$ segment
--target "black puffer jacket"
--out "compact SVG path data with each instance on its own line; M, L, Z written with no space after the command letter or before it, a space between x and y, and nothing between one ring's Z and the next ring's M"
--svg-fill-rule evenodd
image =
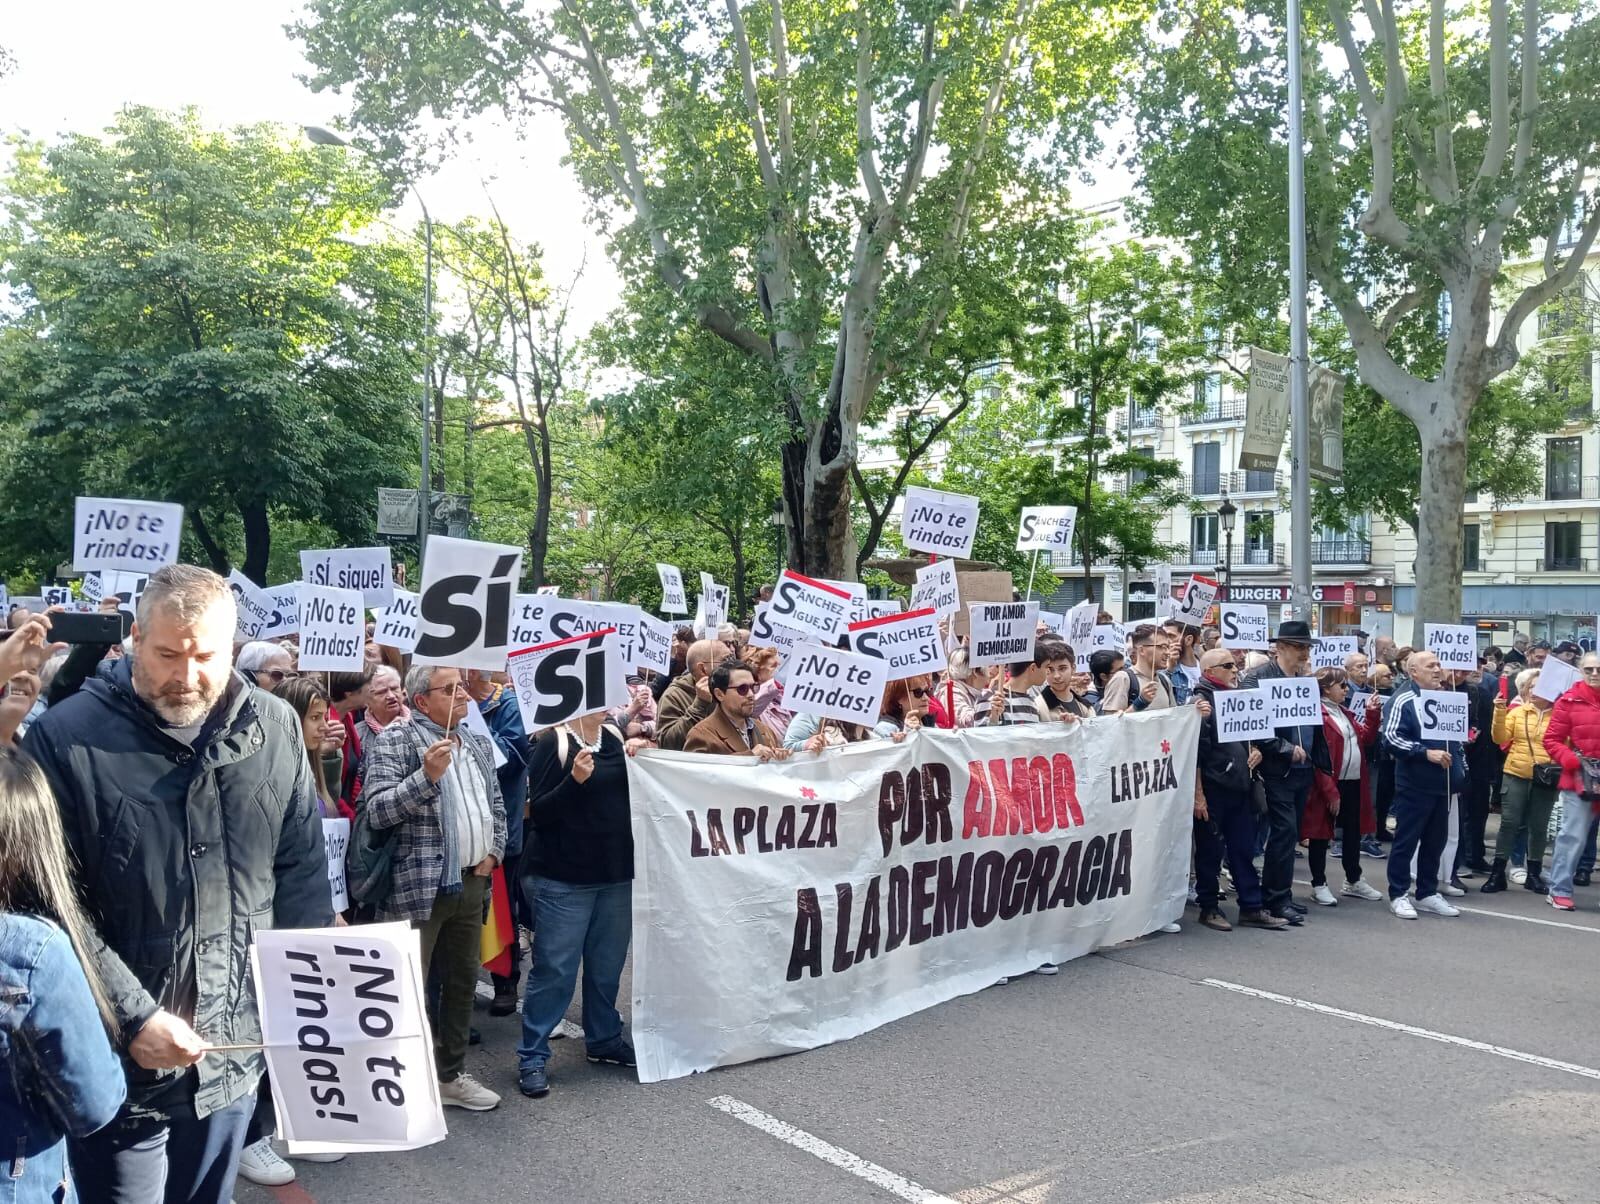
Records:
M1215 695L1224 688L1203 676L1193 689L1193 698L1203 698L1211 707L1213 712L1202 719L1198 748L1198 766L1203 788L1208 794L1214 791L1240 795L1250 791L1251 774L1248 762L1250 741L1220 742L1218 738L1218 719Z
M222 721L192 749L169 734L134 692L126 658L43 715L27 732L24 748L40 763L58 798L69 845L81 872L82 895L97 932L95 958L121 1025L122 1049L159 1007L174 1012L213 1044L250 1044L261 1040L248 956L252 935L259 928L328 926L333 917L321 822L298 719L289 706L233 674ZM193 1110L202 1117L253 1090L264 1065L259 1053L239 1051L205 1057L195 1068ZM130 1106L160 1108L189 1101L178 1071L145 1071L127 1059Z

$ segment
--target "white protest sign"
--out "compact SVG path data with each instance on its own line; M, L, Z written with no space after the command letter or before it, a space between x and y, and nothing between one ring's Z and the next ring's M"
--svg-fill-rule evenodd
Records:
M1421 739L1428 740L1465 741L1469 737L1469 698L1463 693L1455 691L1418 690L1417 710Z
M958 585L955 564L953 560L943 559L932 562L917 570L910 606L911 610L932 609L941 617L956 613L960 606Z
M176 562L179 553L183 511L182 505L138 500L79 497L75 503L73 568L75 572L109 569L148 574L158 568Z
M1258 687L1267 694L1269 719L1275 728L1320 725L1322 715L1318 685L1314 678L1263 679Z
M833 643L849 624L853 608L850 592L785 569L779 578L769 605L772 620L807 632L820 642Z
M663 595L660 609L663 613L674 614L685 614L688 610L685 589L680 569L672 565L658 562L656 565Z
M625 671L634 667L637 660L641 609L630 604L591 602L556 597L540 599L543 609L543 623L535 643L548 643L607 629L616 632L614 639Z
M882 697L890 675L889 661L878 658L807 644L797 649L786 669L787 676L783 704L798 713L807 713L870 727L878 722Z
M468 699L466 714L462 721L462 726L480 736L488 743L492 753L494 767L498 770L506 764L507 758L494 738L476 700Z
M1220 606L1219 627L1222 647L1230 649L1255 649L1264 650L1269 647L1269 619L1266 606L1229 602Z
M271 612L258 637L262 639L271 639L299 632L299 582L293 582L266 589L263 593Z
M1262 689L1219 689L1213 694L1217 723L1217 739L1219 743L1269 739L1273 736L1273 726L1268 699Z
M559 596L559 587L554 585L546 585L538 587L535 591L535 596Z
M309 585L302 583L300 589L301 626L297 667L302 671L360 672L364 666L364 605L359 591Z
M548 621L548 613L555 600L552 596L536 594L515 594L510 615L510 646L514 649L546 642L550 639Z
M387 548L372 547L329 550L301 550L302 581L308 584L358 590L362 593L365 606L377 609L389 605L393 595L390 553Z
M1172 578L1173 572L1171 564L1161 564L1153 568L1153 580L1156 599L1157 617L1162 617L1164 613L1169 613L1173 603L1172 592ZM1169 609L1165 612L1161 609L1164 605Z
M1044 506L1040 507L1025 507L1021 510L1016 550L1071 551L1077 509L1072 506Z
M1046 627L1050 631L1060 635L1063 631L1066 619L1065 612L1053 612L1042 609L1038 613L1038 622Z
M1039 602L979 602L969 604L969 664L974 667L1011 663L1031 658L1034 650Z
M1313 640L1312 657L1312 668L1343 668L1347 657L1359 651L1359 639L1354 636L1321 636Z
M340 914L350 907L346 877L346 854L351 831L350 821L345 817L323 817L322 824L333 911Z
M1345 706L1359 717L1363 714L1369 699L1373 697L1373 692L1356 688L1352 688L1346 698Z
M938 617L931 609L864 620L850 625L847 638L849 651L886 660L889 666L888 681L941 672L947 667L947 654L938 630Z
M889 615L905 613L906 609L899 599L869 599L866 604L866 618L879 618Z
M576 717L626 706L629 700L624 667L615 630L605 629L514 651L507 660L507 668L524 721L525 729L530 735Z
M905 546L911 550L963 557L970 555L978 521L979 503L978 497L912 486L907 488L901 511L901 534Z
M91 604L90 609L97 608L103 597L103 578L100 572L86 574L80 583L81 594L83 602ZM4 585L0 585L0 608L4 604L6 593Z
M41 597L46 607L59 606L71 606L73 599L72 591L70 586L43 586L41 590Z
M265 594L236 568L228 574L227 582L236 602L236 638L248 641L259 639L265 626L272 616L273 611Z
M415 647L418 638L420 621L420 601L417 593L396 588L390 605L375 614L374 643L393 648L403 653L410 653Z
M425 569L420 586L420 630L413 656L413 664L438 664L495 671L503 670L510 647L510 614L514 592L521 575L522 551L519 547L433 535L429 540ZM302 597L302 624L306 616Z
M818 583L843 592L849 596L851 603L848 622L856 622L871 617L868 607L867 587L863 583L842 581L823 578L814 578Z
M1219 584L1214 579L1196 575L1189 579L1181 606L1174 608L1173 617L1188 626L1199 626L1204 623L1219 590Z
M752 619L749 645L753 647L769 647L778 650L786 661L794 650L811 638L808 633L779 622L772 614L770 604L763 603L756 606Z
M1425 649L1436 654L1443 668L1455 670L1470 670L1477 667L1477 636L1475 627L1471 625L1426 623L1424 627L1425 637Z
M1548 657L1538 671L1538 677L1532 691L1533 696L1552 702L1556 701L1581 679L1581 674L1578 669L1554 657Z
M1126 629L1123 624L1114 623L1093 626L1091 633L1090 652L1106 649L1124 655L1126 654Z
M1098 603L1091 598L1074 606L1066 614L1065 635L1068 643L1080 652L1088 649L1091 643L1093 630L1097 624L1099 609Z
M641 670L650 670L662 675L670 672L673 630L670 625L641 610L638 619L638 642L636 647L634 667Z
M262 1033L279 1128L292 1153L408 1150L439 1142L446 1136L422 982L419 932L404 922L339 928L258 930L250 953Z

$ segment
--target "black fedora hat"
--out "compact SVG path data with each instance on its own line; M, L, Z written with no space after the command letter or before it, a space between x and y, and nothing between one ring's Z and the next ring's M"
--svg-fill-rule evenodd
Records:
M1298 620L1289 620L1281 623L1276 634L1269 642L1275 643L1301 644L1309 647L1313 644L1313 640L1308 623Z

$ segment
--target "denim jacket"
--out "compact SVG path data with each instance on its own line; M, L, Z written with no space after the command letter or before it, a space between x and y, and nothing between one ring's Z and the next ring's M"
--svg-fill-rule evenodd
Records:
M121 1062L113 1050L74 950L63 931L44 919L0 911L0 1143L0 1204L40 1204L77 1199L67 1176L65 1137L84 1137L110 1123L126 1098L126 1079Z

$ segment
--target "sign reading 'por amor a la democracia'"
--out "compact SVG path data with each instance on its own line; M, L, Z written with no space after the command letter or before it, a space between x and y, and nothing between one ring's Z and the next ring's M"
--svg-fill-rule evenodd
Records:
M78 497L75 504L73 571L116 570L148 574L163 566L177 562L184 511L181 505L139 500Z
M978 522L979 501L977 497L918 487L908 487L902 504L901 535L907 549L964 558L970 553Z
M1016 662L1030 658L1033 654L1040 604L1036 602L978 602L969 605L970 640L969 647L969 664L975 667Z
M642 1081L651 1082L841 1041L1016 974L1147 934L1182 915L1187 888L1199 713L1187 707L1109 722L928 732L900 744L868 742L775 765L663 752L645 752L627 762L635 847L633 1036ZM706 983L737 984L737 989L706 992Z

